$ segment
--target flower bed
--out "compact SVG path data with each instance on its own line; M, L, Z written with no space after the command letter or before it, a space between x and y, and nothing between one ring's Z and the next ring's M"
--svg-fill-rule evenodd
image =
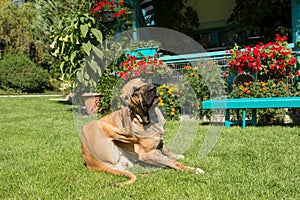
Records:
M201 101L209 98L212 96L219 96L223 94L225 89L225 81L221 77L221 68L213 62L201 60L201 61L194 65L187 65L180 71L182 75L178 83L174 84L171 84L164 81L171 77L175 69L172 69L161 60L159 59L157 53L153 56L146 56L139 59L135 56L127 55L123 57L120 61L115 63L110 72L108 77L106 77L107 81L103 80L97 92L101 93L105 92L111 95L104 95L107 96L111 96L113 89L112 82L116 83L118 79L123 79L125 80L135 78L143 78L150 82L161 84L158 88L158 92L160 95L160 101L158 105L163 109L168 119L175 120L179 119L181 114L191 115L196 116L201 118L210 113L207 111L201 110ZM103 111L109 111L109 107L111 104L111 98L107 98L107 101L101 103L99 108ZM119 95L115 95L117 99ZM112 77L115 81L112 81Z
M252 98L298 96L300 95L300 93L295 84L291 83L294 78L300 74L296 67L296 60L291 50L287 48L287 39L284 35L283 37L277 34L274 41L265 44L259 43L253 47L246 46L243 50L237 45L232 49L228 51L231 56L228 69L229 73L236 76L246 75L254 77L256 79L235 82L232 86L232 90L229 96L231 98ZM262 109L258 111L258 117L262 123L270 123L275 122L282 123L285 117L286 111L282 109Z

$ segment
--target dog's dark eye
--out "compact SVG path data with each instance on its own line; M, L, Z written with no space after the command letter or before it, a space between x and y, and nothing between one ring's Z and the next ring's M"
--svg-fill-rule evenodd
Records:
M156 87L157 88L155 85L151 85L151 86L147 88L147 92L151 92L156 91Z

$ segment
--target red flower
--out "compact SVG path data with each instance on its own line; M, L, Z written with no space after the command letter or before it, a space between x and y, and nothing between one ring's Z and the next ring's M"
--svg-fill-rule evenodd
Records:
M94 7L90 9L91 14L92 13L95 13L100 12L98 13L105 11L115 11L114 16L116 18L120 17L121 15L125 15L127 11L126 12L126 8L122 7L124 6L124 1L122 0L119 1L121 2L118 2L114 0L102 0L95 4L94 3Z
M287 37L285 36L283 36L283 40L286 41L287 41Z
M92 13L96 12L101 9L102 9L102 6L101 5L94 8L90 9L91 14Z
M117 13L114 13L113 17L114 15L114 18L118 18L119 17L119 13L115 12Z
M122 15L124 15L126 12L126 10L124 9L122 9L119 14Z
M291 51L287 49L286 36L281 37L279 34L276 34L274 42L269 42L265 44L259 42L256 46L252 47L246 46L243 50L239 50L239 47L237 46L227 52L231 55L231 59L229 61L229 71L236 73L248 73L261 72L264 74L268 74L276 79L285 75L283 74L289 74L294 71L294 67L296 60Z

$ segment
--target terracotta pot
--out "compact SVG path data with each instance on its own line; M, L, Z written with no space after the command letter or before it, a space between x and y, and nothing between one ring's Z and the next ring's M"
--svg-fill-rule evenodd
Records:
M86 111L88 115L93 115L97 114L98 110L98 108L100 101L100 94L96 93L85 93L84 95L83 93L84 102Z

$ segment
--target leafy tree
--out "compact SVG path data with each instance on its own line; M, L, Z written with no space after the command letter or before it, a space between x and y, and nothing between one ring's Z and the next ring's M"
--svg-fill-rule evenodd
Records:
M34 19L35 11L31 5L32 4L25 4L18 9L16 5L12 4L7 0L0 0L0 41L5 44L5 49L7 53L20 54L28 54L29 52L31 43L34 41L34 34L31 25Z
M36 64L41 65L51 60L51 57L49 53L49 44L51 43L50 36L51 25L57 23L57 16L66 12L72 12L79 9L84 9L88 10L90 2L85 0L82 1L78 0L45 0L27 1L23 4L15 4L8 0L0 0L0 44L2 51L5 47L5 53L18 54L24 54L29 56Z
M280 33L282 35L290 36L291 32L291 0L235 0L235 7L228 21L232 26L236 33L241 34L247 33L247 36L263 36L262 41L268 41L273 40L276 33Z
M199 20L196 11L192 8L186 5L187 0L178 0L174 1L166 0L153 0L155 22L156 26L161 27L172 29L183 33L189 35L191 35L193 31L199 27Z

